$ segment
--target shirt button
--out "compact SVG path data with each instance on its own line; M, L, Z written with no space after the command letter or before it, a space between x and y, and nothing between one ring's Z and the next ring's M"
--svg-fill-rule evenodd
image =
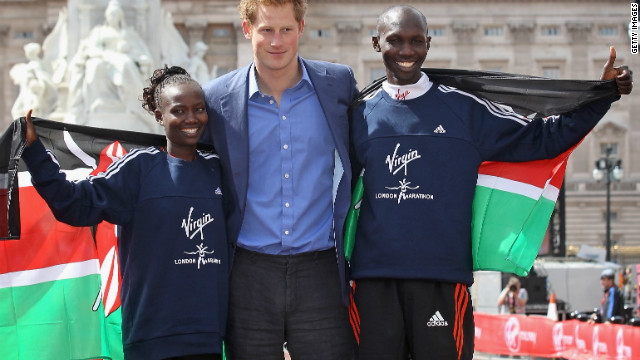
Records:
M282 120L286 120L286 116L283 115L282 118Z
M288 207L286 208L290 207L290 203L286 202L288 203L285 203L285 207Z
M286 144L282 147L286 150L286 148L287 150L289 146Z
M287 172L286 174L285 172L284 177L288 179L290 176Z
M289 235L289 230L285 230L284 234L285 232L285 235Z
M274 100L270 100L269 103L272 104L274 103Z

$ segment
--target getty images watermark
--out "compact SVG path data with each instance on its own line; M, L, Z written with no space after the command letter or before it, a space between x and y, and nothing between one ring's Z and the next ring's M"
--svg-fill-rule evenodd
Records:
M638 28L638 2L632 2L631 5L630 19L629 28L629 36L631 41L630 48L631 54L638 54L639 50L638 35L639 35Z

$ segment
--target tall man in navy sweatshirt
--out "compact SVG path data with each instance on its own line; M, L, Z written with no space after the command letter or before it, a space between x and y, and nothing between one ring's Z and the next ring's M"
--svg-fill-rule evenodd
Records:
M373 48L382 54L388 77L382 88L354 111L351 127L354 174L364 168L364 189L351 264L351 275L355 282L355 303L360 316L359 359L395 360L402 359L472 359L474 335L473 315L468 288L473 282L471 250L471 211L479 164L487 160L520 162L555 157L582 139L604 115L618 96L591 103L577 110L546 120L525 118L506 108L454 88L434 83L420 70L430 46L426 18L417 9L407 6L396 6L385 11L378 20L378 36L373 37ZM620 94L629 94L632 88L631 73L626 67L614 68L614 49L603 71L602 80L616 79Z

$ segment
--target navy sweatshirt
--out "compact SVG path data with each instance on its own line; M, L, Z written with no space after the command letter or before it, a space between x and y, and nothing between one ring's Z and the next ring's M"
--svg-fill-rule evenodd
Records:
M155 359L199 353L221 353L221 343L225 333L228 296L229 255L224 220L219 159L215 155L199 153L194 161L188 162L173 157L156 148L135 149L113 164L103 173L78 182L69 182L39 140L25 149L22 157L31 173L34 186L50 207L56 219L73 226L90 226L105 220L121 226L121 235L118 242L120 269L122 275L121 296L123 344L126 359Z
M454 88L434 84L425 94L412 100L401 101L393 99L384 91L378 92L354 111L351 126L354 174L365 168L363 180L364 190L356 233L355 245L350 265L352 279L369 278L423 279L472 285L471 213L480 162L491 160L518 162L555 157L582 139L607 112L614 98L595 102L562 116L542 119L527 119L505 107L486 101Z

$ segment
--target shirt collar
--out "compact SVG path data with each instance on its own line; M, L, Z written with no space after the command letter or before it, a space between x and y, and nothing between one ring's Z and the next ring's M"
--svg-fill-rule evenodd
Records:
M261 94L257 81L255 69L255 63L252 63L250 68L249 79L249 98L253 97L257 93ZM293 86L293 88L297 87L301 82L308 84L313 90L314 88L308 73L304 64L298 56L298 62L300 63L302 70L302 75L301 79L297 84Z
M382 89L392 98L398 100L407 100L414 99L426 93L431 87L433 83L429 79L427 75L422 71L420 79L416 83L407 85L393 85L389 83L385 80L382 84Z

